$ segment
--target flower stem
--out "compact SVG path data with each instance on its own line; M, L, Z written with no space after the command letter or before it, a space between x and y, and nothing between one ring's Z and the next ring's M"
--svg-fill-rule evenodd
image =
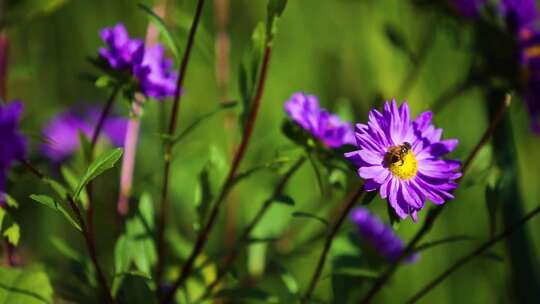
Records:
M407 245L406 248L397 260L390 264L386 270L375 282L364 298L361 301L361 303L370 303L374 297L382 288L398 268L403 260L412 253L420 241L430 230L436 218L440 215L446 204L438 205L430 210L422 226ZM471 152L462 167L462 177L457 181L460 182L468 171L473 161L482 147L485 145L504 116L511 103L511 95L506 95L505 99L499 109L498 113L492 121L475 147Z
M211 294L215 287L217 287L227 272L234 261L238 256L240 252L248 242L251 234L255 228L260 222L273 203L274 203L276 198L282 195L284 189L289 180L293 175L302 165L305 161L305 157L300 157L283 176L274 190L273 194L269 199L265 200L255 216L243 231L238 241L229 254L225 258L221 268L212 282L207 287L204 293L199 300L207 299ZM200 301L195 301L196 303Z
M106 279L97 259L97 255L94 241L93 236L88 229L85 223L79 208L70 195L67 198L72 209L76 216L82 231L83 236L91 259L96 271L96 278L101 287L106 298L107 303L114 304L115 302L110 292ZM20 161L28 171L34 175L39 179L45 182L47 177L25 159L21 159Z
M173 298L178 288L184 283L191 273L196 259L200 254L206 245L209 235L216 221L221 206L230 189L234 182L240 163L243 158L253 131L255 123L260 107L267 75L272 49L271 44L268 42L265 48L259 76L258 80L257 89L248 118L246 122L245 131L240 145L234 156L232 164L226 179L222 187L219 195L211 210L208 220L202 231L197 239L193 249L182 269L181 274L174 283L173 287L162 299L161 303L169 303Z
M540 206L538 206L517 222L512 225L499 234L493 237L468 254L459 259L449 268L427 284L412 296L406 303L414 303L418 301L430 291L451 275L455 271L476 257L480 255L496 243L508 237L519 228L539 213L540 213Z
M68 198L71 207L76 216L79 223L81 227L83 236L91 259L95 267L96 273L96 277L101 287L106 298L107 303L111 304L115 303L115 302L110 292L107 281L103 272L100 266L97 258L97 254L95 246L95 241L93 238L93 234L89 230L83 219L81 212L79 208L70 195Z
M359 198L364 194L364 189L363 185L356 189L352 196L345 202L345 207L338 218L334 225L333 225L326 238L323 250L321 254L314 273L312 277L308 288L302 300L302 303L308 303L316 287L322 272L325 262L327 258L333 242L345 220L348 216L350 212Z
M174 144L172 140L167 140L164 151L164 164L160 207L158 221L158 262L156 271L157 289L159 294L161 282L161 278L165 261L165 235L166 217L168 210L168 197L173 146ZM181 93L191 52L194 44L194 40L202 12L205 0L198 0L196 9L186 44L185 51L179 69L178 78L175 90L173 103L168 130L169 139L174 137L177 127L178 116L181 98Z

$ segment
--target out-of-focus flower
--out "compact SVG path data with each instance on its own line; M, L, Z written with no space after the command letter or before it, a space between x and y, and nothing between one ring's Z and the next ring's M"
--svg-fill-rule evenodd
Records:
M517 32L518 32L524 27L534 27L540 15L539 14L536 2L536 0L502 0L500 3L500 10L503 16L504 16L509 27Z
M295 122L330 148L338 148L346 144L354 144L354 136L351 122L344 122L336 115L330 113L320 107L317 97L313 95L307 95L303 93L295 93L285 105L285 110L292 119Z
M136 66L135 73L140 82L141 89L145 95L153 97L159 100L171 96L173 96L176 88L177 74L173 69L173 63L171 59L165 58L165 50L163 46L158 44L157 44L147 49L146 50L141 64Z
M112 69L129 73L133 78L137 80L140 91L145 95L160 100L173 96L175 91L177 79L177 74L173 69L173 61L165 56L165 48L160 44L156 44L146 49L144 43L141 39L134 39L130 38L124 24L118 24L111 28L103 28L99 34L108 47L99 49L100 56L105 59Z
M487 1L488 0L450 0L451 5L463 16L467 18L473 18L477 17L481 8Z
M404 243L394 232L391 227L384 224L381 219L370 213L367 208L360 207L353 210L350 217L352 222L357 226L361 238L371 245L374 249L388 261L393 262L397 260L403 253L405 249ZM416 262L418 259L418 254L413 254L404 259L405 262Z
M6 177L7 171L13 163L15 161L24 158L26 151L26 139L18 131L18 126L23 107L22 103L17 100L6 105L0 105L0 204L4 200L3 195L5 188Z
M386 102L382 113L375 109L370 111L368 124L356 124L356 137L358 150L344 154L348 159L359 168L358 175L366 180L365 187L367 191L379 190L381 197L388 200L392 208L401 219L405 219L410 215L415 222L417 218L417 212L423 208L427 199L437 204L441 204L453 198L451 191L457 187L455 180L462 175L458 171L460 165L459 161L441 159L442 156L454 150L458 143L458 139L441 140L442 130L434 127L431 122L432 118L432 112L425 112L419 115L415 120L411 120L409 106L405 101L398 109L397 103L394 99L391 103Z
M99 112L96 110L91 110L82 115L72 110L61 113L53 118L47 125L43 132L44 142L41 148L42 153L53 162L58 163L71 156L80 146L80 142L79 133L84 134L87 138L91 138L99 118ZM126 130L127 120L119 117L109 117L104 123L102 131L104 136L113 146L123 146Z

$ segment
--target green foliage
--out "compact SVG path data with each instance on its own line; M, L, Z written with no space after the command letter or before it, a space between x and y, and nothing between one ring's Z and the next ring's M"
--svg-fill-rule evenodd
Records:
M254 288L252 289L241 287L239 288L223 289L214 294L213 298L217 299L221 298L234 300L239 301L262 301L268 303L279 303L278 298L270 294L263 290Z
M121 288L125 284L124 280L127 274L130 277L137 276L141 276L147 280L152 277L152 268L155 264L157 260L157 253L153 240L153 236L155 229L154 210L151 198L148 193L144 193L140 199L138 208L136 213L126 221L126 231L117 240L114 251L115 271L116 274L113 283L113 293L116 294ZM136 281L135 284L140 284L137 278L130 278ZM132 266L136 268L132 272Z
M295 206L295 202L293 198L291 196L287 195L280 195L278 196L273 198L273 202L274 201L278 203L291 206Z
M15 246L17 246L19 242L20 236L20 228L18 224L14 222L11 226L4 230L3 235L8 241L10 243Z
M77 230L82 231L81 227L80 226L75 219L74 220L67 210L58 202L53 198L46 195L40 195L32 194L34 195L30 195L30 198L35 201L44 205L56 211L60 212L63 216L71 225L77 229Z
M194 198L198 220L196 222L196 228L198 231L203 224L204 224L208 210L211 205L213 198L210 180L209 172L210 168L206 165L201 171L199 175L197 187L195 189L195 196Z
M319 216L309 212L300 211L296 211L292 213L292 216L296 218L302 218L315 220L320 223L324 225L324 226L328 226L329 224L327 220Z
M123 151L121 148L117 148L103 153L92 162L83 176L75 189L73 197L74 200L77 201L83 189L88 183L107 170L113 168L116 163L122 155Z
M53 290L46 274L42 271L26 269L8 268L0 267L0 303L5 304L19 303L30 304L37 304L52 303L53 297Z

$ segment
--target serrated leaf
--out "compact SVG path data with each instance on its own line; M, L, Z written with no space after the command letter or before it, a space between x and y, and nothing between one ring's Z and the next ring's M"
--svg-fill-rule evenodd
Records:
M13 223L11 226L4 230L3 236L7 238L8 242L12 244L13 246L17 246L19 242L20 236L20 228L18 224L17 223Z
M67 219L69 223L73 225L77 230L82 231L81 227L63 207L63 206L54 199L51 197L44 195L37 195L33 194L29 196L31 199L44 205L54 210L59 212Z
M223 298L231 300L241 300L245 301L252 300L262 301L270 303L277 303L279 302L277 297L270 294L263 290L255 288L250 289L246 288L232 288L230 289L223 289L215 293L212 297L217 299L218 298Z
M168 28L163 19L159 16L149 7L141 3L138 3L139 8L143 10L149 17L154 24L158 29L160 33L164 36L166 43L177 61L179 60L179 49L173 37L174 37Z
M107 170L113 168L116 163L122 155L123 151L121 148L117 148L103 153L97 158L96 158L88 168L85 174L84 174L74 192L73 200L77 201L80 194L83 189L88 183Z
M312 219L318 221L318 222L324 224L322 225L328 226L329 224L327 220L314 214L306 212L298 211L294 212L292 214L293 217L301 218Z
M18 268L8 268L0 267L0 276L1 280L0 289L0 303L6 303L4 304L14 303L35 304L52 303L53 291L47 276L44 271L35 271Z
M281 195L274 198L273 199L275 202L291 206L294 206L295 204L295 202L293 198L287 195Z

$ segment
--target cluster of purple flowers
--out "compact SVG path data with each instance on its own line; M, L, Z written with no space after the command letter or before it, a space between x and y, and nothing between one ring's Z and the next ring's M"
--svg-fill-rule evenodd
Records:
M100 56L105 59L110 67L115 70L125 72L129 74L138 81L139 87L142 93L157 100L161 100L174 95L178 76L176 72L172 70L173 64L172 60L165 57L165 48L160 44L156 44L150 47L146 48L143 40L130 38L124 24L118 24L111 28L104 28L100 33L102 40L106 43L107 47L103 47L99 51Z
M23 108L22 103L18 101L14 101L5 105L0 104L0 138L2 142L0 145L0 204L3 204L7 171L15 161L19 160L24 158L26 153L26 141L25 137L21 135L17 129Z
M79 113L74 110L63 112L52 119L44 130L43 135L44 143L41 147L42 154L55 163L59 163L66 159L79 149L80 145L80 133L84 135L88 138L91 138L98 121L100 113L97 109L91 109ZM126 132L127 122L126 118L116 117L108 117L103 124L103 133L111 144L118 147L123 146Z
M344 145L354 143L354 136L351 122L342 122L338 116L330 113L320 107L317 97L313 95L307 95L303 93L296 93L285 103L285 110L295 123L299 125L320 141L330 148L338 148Z

